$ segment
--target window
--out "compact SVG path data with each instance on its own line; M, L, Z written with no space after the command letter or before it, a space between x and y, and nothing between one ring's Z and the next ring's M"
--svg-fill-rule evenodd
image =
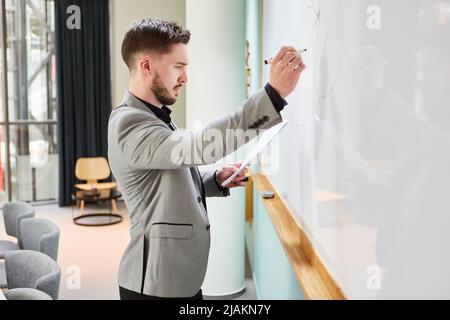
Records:
M55 201L58 194L58 161L57 138L56 95L54 39L54 0L6 0L1 2L1 49L0 60L1 64L0 135L0 202L15 200L32 202Z

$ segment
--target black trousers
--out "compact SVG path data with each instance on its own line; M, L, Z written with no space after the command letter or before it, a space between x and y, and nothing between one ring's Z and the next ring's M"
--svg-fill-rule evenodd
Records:
M139 293L125 289L126 288L119 287L120 299L123 300L203 300L202 290L200 288L200 290L196 295L192 297L182 298L164 298L153 296L151 296Z

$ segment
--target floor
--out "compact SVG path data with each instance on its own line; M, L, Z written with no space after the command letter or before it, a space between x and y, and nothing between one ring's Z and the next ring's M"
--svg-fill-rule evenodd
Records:
M128 244L130 223L128 218L128 214L123 202L118 202L118 211L123 217L123 222L112 226L102 227L84 227L73 224L72 216L78 213L77 209L65 208L60 208L55 205L36 206L36 217L46 218L54 222L59 226L61 231L59 249L58 263L61 268L60 300L119 300L116 278L119 263L123 252ZM251 275L248 259L246 259L246 290L238 294L221 298L228 300L256 300L256 294ZM3 223L3 219L0 219L0 239L4 240L9 239L5 234ZM211 299L217 299L217 297L205 297L206 300ZM91 211L96 207L89 207Z

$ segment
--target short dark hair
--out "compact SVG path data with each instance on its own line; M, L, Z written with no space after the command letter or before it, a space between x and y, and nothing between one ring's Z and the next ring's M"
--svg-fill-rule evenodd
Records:
M171 45L180 43L187 44L190 40L190 31L185 29L173 21L167 21L157 18L155 18L138 20L131 24L123 39L121 51L123 60L131 71L134 55L143 51L152 51L161 54L169 53Z

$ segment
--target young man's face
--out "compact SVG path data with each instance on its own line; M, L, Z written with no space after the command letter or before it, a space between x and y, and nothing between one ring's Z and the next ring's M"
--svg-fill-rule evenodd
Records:
M186 68L188 64L187 53L187 44L176 44L171 47L171 53L160 55L158 59L153 63L153 67L151 89L158 100L164 105L173 105L176 101L182 89L182 87L187 81L187 73Z

